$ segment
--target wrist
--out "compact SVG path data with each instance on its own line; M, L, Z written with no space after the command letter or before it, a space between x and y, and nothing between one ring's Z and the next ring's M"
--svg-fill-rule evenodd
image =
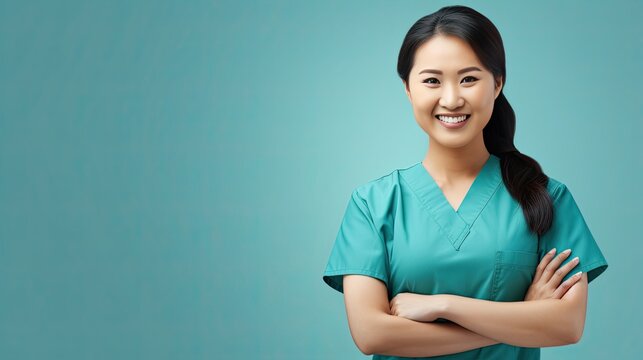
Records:
M440 317L451 321L450 317L453 311L454 295L446 294L441 294L442 305L440 308Z

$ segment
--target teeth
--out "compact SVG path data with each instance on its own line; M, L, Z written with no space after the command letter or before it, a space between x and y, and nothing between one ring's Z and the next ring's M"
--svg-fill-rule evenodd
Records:
M467 115L465 115L457 117L441 116L442 115L438 116L439 120L449 123L457 123L463 121L467 118Z

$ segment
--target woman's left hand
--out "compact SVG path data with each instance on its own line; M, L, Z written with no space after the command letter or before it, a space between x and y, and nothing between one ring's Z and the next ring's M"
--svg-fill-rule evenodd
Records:
M426 295L414 293L400 293L391 299L390 303L389 303L392 315L400 316L412 320L423 322L432 322L441 317L446 309L447 304L447 300L445 296L440 294L432 295Z

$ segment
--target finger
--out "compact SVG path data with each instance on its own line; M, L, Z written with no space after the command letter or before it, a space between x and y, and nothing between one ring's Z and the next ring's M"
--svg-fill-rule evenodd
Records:
M553 292L552 298L557 299L561 299L570 288L577 282L582 278L582 271L575 274L568 279L559 286L554 293Z
M556 248L553 248L542 258L537 268L536 267L536 272L532 281L532 283L534 283L538 282L544 270L551 260L555 254L556 252Z
M566 250L558 254L547 266L543 272L542 278L545 282L549 282L549 281L554 273L559 267L562 262L570 255L572 249L566 249Z
M550 279L549 282L552 288L558 286L563 278L579 263L579 259L580 258L576 257L567 263L556 270Z

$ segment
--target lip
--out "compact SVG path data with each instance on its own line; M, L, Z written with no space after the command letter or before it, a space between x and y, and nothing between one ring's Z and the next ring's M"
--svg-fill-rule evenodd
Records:
M454 113L452 114L446 113L435 114L436 119L439 116L445 116L456 117L464 115L469 115L471 114L461 113Z
M466 125L470 119L471 116L468 114L462 114L458 116L464 115L468 115L467 119L458 123L453 124L442 122L444 121L439 120L438 115L435 116L436 120L443 126L448 129L455 129L460 128ZM444 114L438 114L441 115L446 115ZM453 115L448 115L451 116L455 116ZM457 116L459 115L454 115Z

